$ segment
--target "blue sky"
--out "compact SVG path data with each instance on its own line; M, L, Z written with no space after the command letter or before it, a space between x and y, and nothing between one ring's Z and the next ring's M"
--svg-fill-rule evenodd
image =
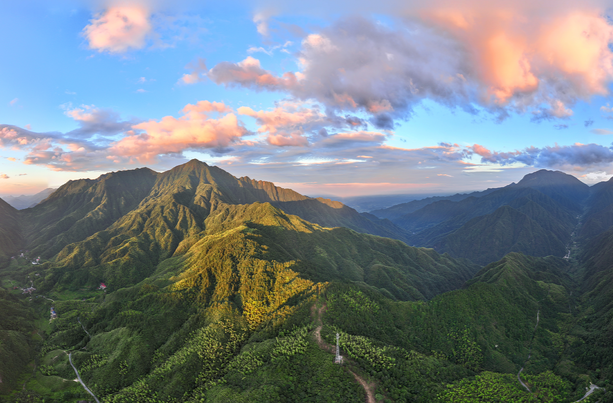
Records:
M82 177L96 178L101 173L144 166L162 171L196 157L236 175L271 181L307 194L351 195L405 193L452 193L505 185L539 168L563 170L590 184L613 176L613 101L611 97L613 66L611 12L602 1L582 2L581 6L498 2L379 2L234 2L223 5L185 1L32 1L0 3L0 41L4 56L0 68L0 194L29 194Z

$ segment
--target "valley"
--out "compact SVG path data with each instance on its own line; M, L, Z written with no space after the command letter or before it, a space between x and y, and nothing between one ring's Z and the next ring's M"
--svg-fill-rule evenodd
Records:
M106 402L497 402L613 402L613 351L611 347L613 286L613 180L589 187L568 174L552 171L534 171L517 184L470 194L420 200L362 214L336 201L308 197L263 181L235 177L216 167L194 160L162 173L143 168L106 174L96 180L69 181L31 209L17 210L0 201L0 402L75 402L83 400ZM344 364L336 365L329 347L335 345L337 332Z

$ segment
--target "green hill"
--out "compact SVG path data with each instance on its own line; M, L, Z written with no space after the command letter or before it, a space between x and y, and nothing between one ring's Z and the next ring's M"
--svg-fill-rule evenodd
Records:
M602 233L568 259L522 255L564 255L579 221L571 203L593 207L602 203L596 186L588 200L563 189L568 178L555 174L552 188L537 180L543 172L525 182L454 202L446 199L430 203L414 214L413 230L422 228L410 238L431 244L437 249L411 247L400 240L408 235L388 221L360 213L332 200L309 198L270 183L240 178L195 160L160 174L147 169L111 173L94 180L70 181L37 207L20 211L0 206L3 232L14 241L23 232L23 241L8 248L29 249L28 257L42 255L40 266L26 259L10 259L0 271L0 402L75 402L92 399L77 382L69 357L87 386L104 402L260 402L365 401L368 395L378 402L439 402L472 401L573 402L582 398L590 381L610 389L611 356L611 232ZM600 390L584 401L611 401L611 392ZM338 335L344 365L334 364L333 346ZM12 289L15 285L36 287L31 296ZM467 259L488 264L480 268ZM58 318L49 317L52 306Z
M526 214L509 206L503 206L491 214L474 218L456 231L445 237L439 244L434 244L437 251L448 252L453 256L467 258L478 264L485 264L500 259L509 252L519 252L534 256L546 256L550 255L563 256L566 250L564 245L554 233L545 229L535 220ZM539 221L545 223L556 224L555 220L547 220L547 211L531 202L526 204L526 212L544 216Z

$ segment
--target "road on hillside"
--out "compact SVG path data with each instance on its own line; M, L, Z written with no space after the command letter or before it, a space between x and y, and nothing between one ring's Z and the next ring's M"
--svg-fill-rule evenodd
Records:
M591 383L590 386L589 390L586 393L581 399L576 401L575 403L583 401L585 399L591 395L595 390L600 389L605 389L598 387L598 386Z
M314 337L319 347L323 350L331 353L335 353L335 348L324 341L321 336L322 324L322 315L326 309L325 303L318 311L314 304L311 309L311 314L320 324L316 328L314 332ZM375 383L369 383L364 379L347 367L344 368L353 375L356 380L363 388L366 394L366 403L376 403L375 395L374 391L375 387ZM350 362L348 357L344 359L348 362Z
M100 403L100 402L90 389L83 382L77 369L74 365L71 359L72 352L70 353L69 354L69 361L77 376L77 380L88 393L95 399L96 403Z
M537 309L537 315L535 328L534 328L532 340L531 339L530 344L529 351L527 359L524 363L524 366L530 360L531 356L531 351L532 343L534 339L536 331L537 330L540 318L540 309ZM529 392L532 393L528 386L523 382L520 376L521 372L523 371L524 367L522 367L518 373L517 376L518 380L523 387ZM546 295L549 295L549 291L548 294Z

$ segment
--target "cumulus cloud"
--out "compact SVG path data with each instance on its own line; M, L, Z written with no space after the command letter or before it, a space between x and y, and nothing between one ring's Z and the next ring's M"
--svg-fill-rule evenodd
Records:
M594 123L595 122L591 119L587 119L589 120L584 121L584 127L587 127L585 128L592 126Z
M298 85L298 79L296 74L289 72L279 77L273 73L262 68L259 60L250 56L245 59L237 63L225 62L219 63L208 72L208 77L218 84L224 84L228 86L239 86L261 90L281 91L290 90Z
M172 116L167 116L158 121L152 120L133 125L133 131L127 133L128 135L112 145L109 150L109 160L114 158L110 156L118 156L114 160L120 162L122 158L143 163L155 162L158 155L167 154L175 154L192 149L212 149L222 152L230 145L237 142L244 136L250 133L238 120L236 115L223 103L200 101L196 105L188 104L182 111L183 116L176 118ZM212 118L211 114L220 114L218 118Z
M151 15L148 9L140 5L134 5L132 6L111 7L106 10L95 15L88 25L83 30L83 35L88 41L89 48L100 52L121 53L134 49L142 49L146 44L147 37L151 34L152 30L150 19Z
M258 133L268 133L267 141L270 144L281 146L303 146L309 143L306 135L314 133L332 123L325 114L321 113L318 107L306 105L298 102L291 102L286 101L279 102L273 110L263 111L265 110L256 111L249 107L239 107L237 110L238 114L254 118L259 126Z
M0 179L9 179L10 177L6 174L0 174Z
M427 98L452 108L459 107L473 113L483 108L501 119L511 112L533 113L535 121L570 118L573 114L572 107L579 100L586 100L595 95L606 95L613 76L613 54L608 46L613 40L613 28L597 8L572 9L565 7L545 18L525 3L514 7L500 4L482 7L470 3L464 7L449 5L445 7L405 7L404 15L411 17L389 26L361 17L344 18L305 37L297 57L301 70L279 74L262 68L259 60L250 57L240 62L222 62L213 67L207 74L217 84L288 93L301 100L316 100L332 110L363 111L373 116L372 123L380 127L392 127L392 119L410 117L416 104Z

